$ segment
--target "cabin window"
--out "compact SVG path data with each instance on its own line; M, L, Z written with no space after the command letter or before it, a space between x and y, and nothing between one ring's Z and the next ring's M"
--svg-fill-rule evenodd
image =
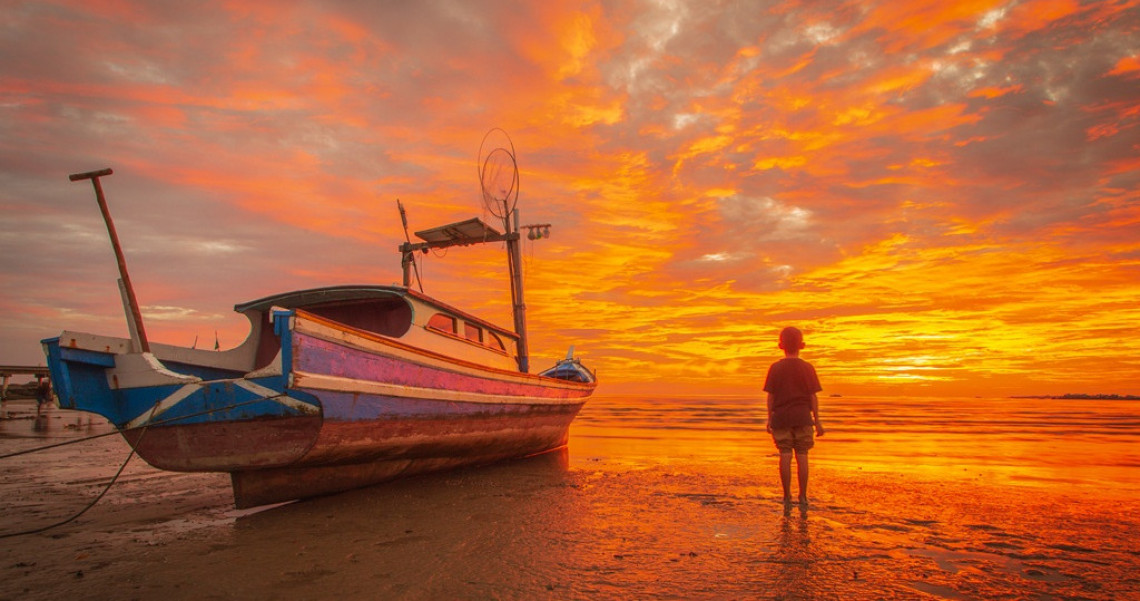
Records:
M426 328L449 334L456 335L457 331L457 323L454 317L441 313L437 313L429 319Z
M464 322L464 335L467 340L480 344L483 342L483 329L468 322Z
M398 338L404 335L411 326L413 316L411 306L402 298L395 295L376 298L340 300L325 303L310 305L303 308L308 311L325 318L359 329L390 337Z
M493 332L487 331L487 337L485 341L486 346L490 347L490 348L505 352L506 350L504 345L501 339Z

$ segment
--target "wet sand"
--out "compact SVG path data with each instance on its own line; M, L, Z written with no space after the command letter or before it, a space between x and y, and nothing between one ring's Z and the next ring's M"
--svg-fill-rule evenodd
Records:
M1140 592L1140 518L1136 499L1102 498L1080 491L915 477L826 466L813 467L812 507L784 507L774 474L774 457L757 457L757 468L711 461L658 464L634 464L592 452L587 441L573 439L570 451L478 469L415 478L323 498L241 513L232 509L227 475L158 472L135 458L103 499L76 521L43 533L0 539L0 599L588 599L611 598L734 599L1124 599ZM130 451L122 438L113 436L2 461L0 487L4 502L0 534L33 528L72 514L99 493ZM2 453L106 430L97 419L57 410L37 421L9 401L0 439Z

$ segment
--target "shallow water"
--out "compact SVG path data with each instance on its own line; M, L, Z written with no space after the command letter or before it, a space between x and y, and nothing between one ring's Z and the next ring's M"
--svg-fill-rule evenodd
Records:
M132 462L104 499L78 520L45 533L0 540L0 599L173 599L627 599L1126 599L1140 593L1140 514L1136 484L1136 404L989 399L915 400L821 399L828 432L812 452L812 504L806 508L781 504L772 445L763 428L763 407L747 399L658 399L601 397L590 402L572 428L570 450L518 462L417 478L258 511L233 511L226 475L161 472ZM0 493L6 501L0 533L66 516L102 490L130 450L121 437L113 436L0 462ZM0 423L2 452L106 432L100 419L49 408L37 417L26 407Z
M1122 401L998 398L908 398L830 397L821 399L821 417L827 431L810 454L814 463L844 469L920 475L929 477L1048 487L1070 487L1078 492L1124 498L1140 498L1140 401ZM595 454L608 460L628 464L656 464L678 462L750 464L775 451L765 429L763 400L744 398L685 399L634 397L602 397L591 400L571 427L576 460Z

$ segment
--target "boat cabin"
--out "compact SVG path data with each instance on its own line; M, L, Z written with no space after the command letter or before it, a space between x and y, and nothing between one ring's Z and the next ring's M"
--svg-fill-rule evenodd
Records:
M419 349L453 358L507 370L518 370L517 357L518 336L514 333L410 289L396 286L340 286L285 293L237 305L235 310L246 315L259 339L255 362L257 369L266 366L273 360L279 349L279 342L270 324L272 309L297 309L364 333L385 337Z

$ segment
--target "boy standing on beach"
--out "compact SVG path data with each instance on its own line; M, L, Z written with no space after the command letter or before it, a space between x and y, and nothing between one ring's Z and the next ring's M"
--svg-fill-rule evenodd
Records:
M824 436L824 430L819 419L818 394L822 389L813 365L799 358L799 353L805 346L802 332L793 326L782 329L779 338L779 347L785 352L785 358L770 365L763 389L767 394L767 431L771 433L780 455L779 468L785 503L792 503L790 488L792 455L796 458L799 492L799 503L806 506L808 501L807 492L809 468L808 463L808 451L814 446L813 431L818 436Z

